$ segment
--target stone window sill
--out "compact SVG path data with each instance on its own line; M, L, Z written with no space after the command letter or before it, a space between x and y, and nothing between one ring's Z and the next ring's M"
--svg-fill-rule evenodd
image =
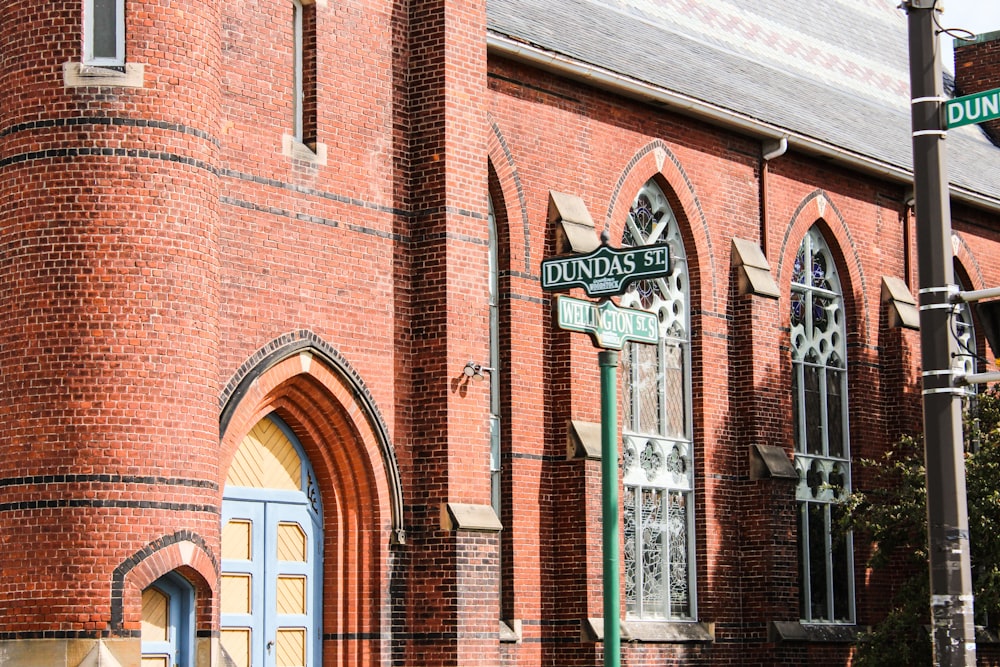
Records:
M851 624L836 624L806 623L795 621L772 621L769 625L769 637L771 641L792 642L837 643L853 643L857 641L859 633L866 629L862 626Z
M68 88L85 87L111 87L144 88L144 63L129 63L125 65L123 71L116 68L87 65L77 62L65 62L63 66L64 87Z
M323 166L327 165L327 145L318 142L315 146L305 144L297 140L293 135L285 134L283 138L282 152L286 157L313 165Z
M522 639L522 621L518 619L500 620L499 625L499 639L501 643L521 643Z
M648 621L626 620L621 622L621 638L623 642L654 643L707 643L714 642L714 624L694 621ZM604 618L586 618L583 623L582 640L591 642L604 641Z

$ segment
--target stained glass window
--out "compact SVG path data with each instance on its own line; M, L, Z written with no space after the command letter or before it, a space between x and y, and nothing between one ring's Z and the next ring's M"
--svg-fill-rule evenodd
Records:
M621 305L656 313L661 326L658 344L629 344L623 351L623 517L625 548L624 558L626 614L631 618L657 620L695 618L693 480L690 406L691 388L690 365L690 321L687 261L677 222L664 195L653 180L644 184L631 209L621 245L628 247L666 243L671 250L672 272L665 278L635 282L621 298Z
M849 441L847 423L847 390L845 324L841 285L830 249L818 228L813 227L807 234L795 258L791 289L792 382L796 454L795 464L798 471L800 608L802 620L808 622L854 622L853 559L852 537L835 531L842 504L851 490Z
M960 302L954 306L950 324L952 334L958 345L957 352L953 359L953 366L957 374L968 375L979 372L979 358L976 334L971 305L966 302ZM980 385L970 384L962 386L962 411L969 419L978 420L977 397ZM980 442L978 434L974 429L966 436L966 446L973 452L979 451ZM965 291L970 289L961 278L956 262L954 278L958 291Z

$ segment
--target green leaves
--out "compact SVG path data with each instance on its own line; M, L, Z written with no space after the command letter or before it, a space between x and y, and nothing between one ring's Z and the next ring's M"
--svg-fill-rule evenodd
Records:
M929 612L925 472L923 446L921 439L905 436L880 460L861 460L861 466L875 471L871 488L857 491L848 499L840 529L855 531L869 538L874 546L868 565L876 571L900 568L909 574L896 589L891 610L884 620L859 639L856 664L860 666L931 665L931 644L926 628ZM970 532L970 547L977 624L996 623L1000 618L1000 391L993 387L975 398L965 423L967 492Z

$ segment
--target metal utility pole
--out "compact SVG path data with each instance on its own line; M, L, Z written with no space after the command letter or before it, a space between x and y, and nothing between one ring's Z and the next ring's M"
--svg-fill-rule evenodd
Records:
M912 114L914 178L918 255L921 346L927 496L932 634L934 665L975 667L976 659L961 407L962 390L956 386L953 357L959 350L950 328L954 306L950 295L957 291L953 275L950 210L944 148L945 133L943 119L944 98L935 19L937 0L904 0L903 5L908 14Z

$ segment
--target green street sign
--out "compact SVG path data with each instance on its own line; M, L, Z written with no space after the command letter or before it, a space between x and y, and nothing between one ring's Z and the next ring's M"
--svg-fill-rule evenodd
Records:
M621 350L625 342L630 341L645 343L656 343L659 338L658 317L653 313L627 308L621 308L608 300L599 303L562 295L556 297L557 319L559 328L570 331L588 333L596 346L605 349Z
M543 290L556 291L581 286L589 296L596 296L621 294L629 284L638 280L662 277L670 274L670 255L668 246L664 244L637 248L617 249L603 245L587 254L544 259L541 264Z
M948 129L966 125L980 123L1000 118L1000 88L986 91L949 100L945 102L946 114L946 121Z

